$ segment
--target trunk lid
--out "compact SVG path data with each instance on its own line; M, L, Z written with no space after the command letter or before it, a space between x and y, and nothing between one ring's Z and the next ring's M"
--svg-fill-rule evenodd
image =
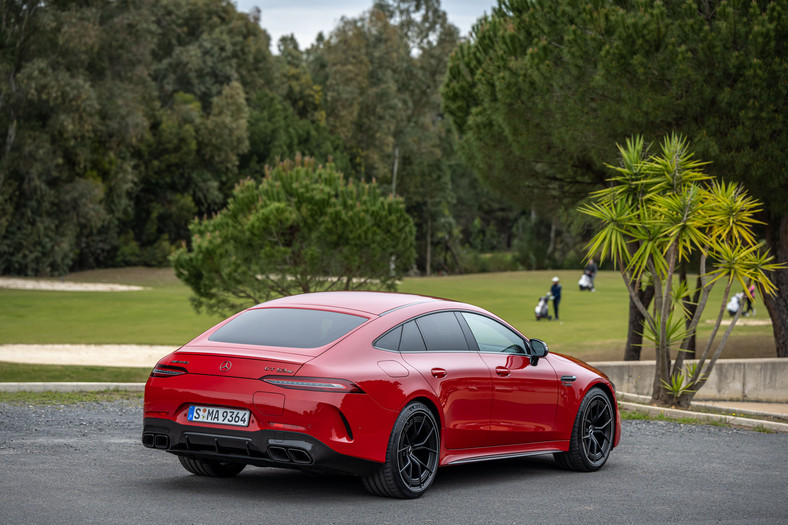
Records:
M258 379L267 375L294 375L305 362L309 361L313 357L279 351L256 346L252 347L236 345L212 345L210 346L190 346L184 347L170 355L162 364L185 368L191 374L198 374L251 379Z

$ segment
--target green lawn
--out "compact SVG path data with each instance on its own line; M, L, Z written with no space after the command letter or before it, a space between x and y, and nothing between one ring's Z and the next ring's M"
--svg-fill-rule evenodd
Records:
M0 289L0 344L11 343L155 344L160 345L181 345L220 321L221 317L195 313L189 302L189 289L174 277L172 270L145 269L137 268L86 272L68 277L67 281L109 282L145 286L146 290L129 292L72 292L16 290Z
M86 366L40 365L33 365L18 363L0 362L0 382L110 382L114 383L133 382L145 382L150 374L151 368L117 367Z
M146 290L134 292L64 292L30 291L0 289L0 343L80 343L181 345L221 320L216 316L195 313L189 301L190 290L175 278L171 270L133 268L87 272L67 276L66 281L111 282L146 286ZM627 292L618 273L601 271L596 280L596 293L580 292L576 284L582 272L578 270L499 273L405 279L399 291L448 298L479 305L504 318L528 336L545 340L553 351L577 356L590 361L622 359L627 327ZM722 357L771 357L776 354L770 325L750 326L737 325ZM554 275L558 275L563 286L563 297L560 307L561 321L535 320L534 309L539 297L547 293ZM66 369L54 374L48 367L5 365L0 368L0 381L29 381L26 370L32 371L32 377L47 377L51 380L75 380L55 378L71 377ZM716 299L705 313L705 319L711 319L719 306L723 287L717 286L713 295ZM148 371L128 369L122 378L98 380L133 381ZM702 323L699 341L706 341L710 325ZM759 321L768 319L761 303L757 302ZM94 376L97 370L82 370L77 377ZM644 348L643 358L653 358L653 351Z
M502 273L406 279L400 287L400 291L450 298L479 305L502 317L528 336L545 340L553 351L577 356L587 360L619 360L623 358L628 322L628 295L620 274L615 272L600 272L596 279L596 292L580 291L577 283L582 273L578 271L543 271ZM745 326L741 323L735 327L723 353L723 357L774 357L775 351L771 325ZM559 322L535 319L534 309L540 296L549 292L552 276L558 276L562 285ZM708 323L714 318L720 305L723 289L719 284L713 291L710 303L703 315L698 341L707 341L712 325ZM768 316L761 304L756 301L756 309L761 306L755 319L768 320ZM654 351L644 348L643 357L653 359Z

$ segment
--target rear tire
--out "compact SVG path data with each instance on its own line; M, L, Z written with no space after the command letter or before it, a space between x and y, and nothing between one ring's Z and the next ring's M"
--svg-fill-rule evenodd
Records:
M245 468L245 464L227 462L213 461L182 456L177 456L181 464L187 471L196 475L209 477L224 478L233 477L240 473Z
M421 496L430 486L434 480L439 462L440 438L440 429L433 415L427 406L419 402L414 402L405 407L395 422L387 448L386 460L376 473L362 479L365 488L374 495L406 499L412 499Z
M601 388L594 387L587 393L580 406L574 424L570 440L569 451L553 454L557 463L562 469L587 472L599 470L608 459L614 439L615 425L614 411L609 398Z

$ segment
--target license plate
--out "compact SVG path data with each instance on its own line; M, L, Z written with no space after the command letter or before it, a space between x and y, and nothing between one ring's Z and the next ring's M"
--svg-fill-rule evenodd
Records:
M193 405L189 407L187 418L189 421L237 426L248 426L250 411L245 409L237 409L218 407L199 406Z

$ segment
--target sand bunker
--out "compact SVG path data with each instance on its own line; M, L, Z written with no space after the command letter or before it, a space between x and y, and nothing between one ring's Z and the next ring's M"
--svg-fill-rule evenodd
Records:
M125 285L110 283L83 283L36 279L31 279L0 277L0 288L28 290L65 291L107 292L140 291L145 289L144 287L129 285Z
M772 324L771 319L767 318L761 318L757 319L753 318L746 318L742 317L736 322L736 326L764 326ZM731 319L723 319L721 322L721 326L727 326L731 324ZM714 325L715 321L710 319L705 321L706 324Z

